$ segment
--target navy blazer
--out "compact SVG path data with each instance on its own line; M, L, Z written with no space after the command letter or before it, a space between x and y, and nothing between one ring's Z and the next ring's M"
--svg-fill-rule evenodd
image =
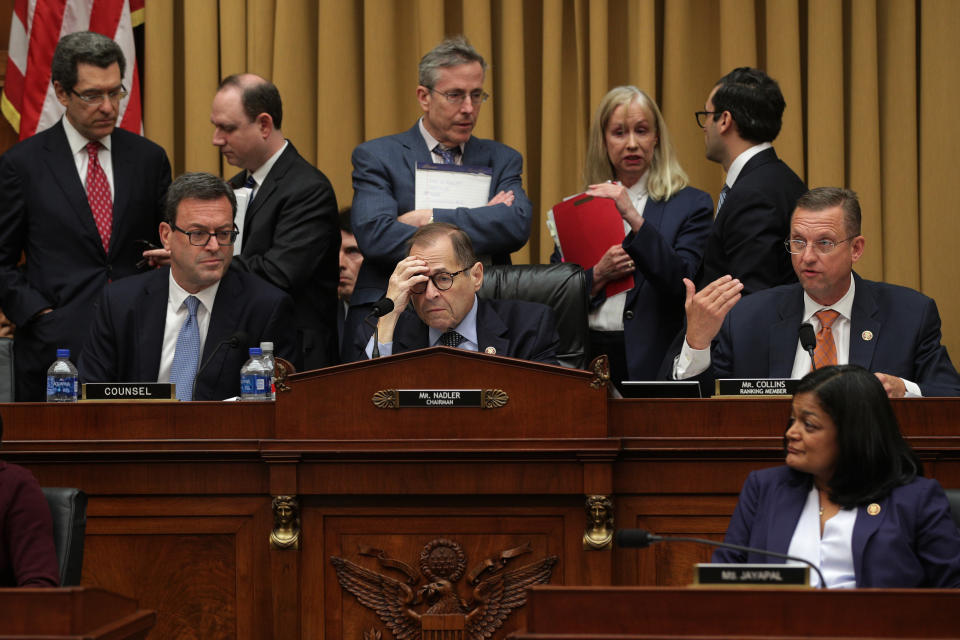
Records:
M889 496L878 502L881 511L876 515L870 516L864 506L858 506L852 540L856 586L863 588L906 588L917 587L950 588L960 587L960 532L951 517L947 498L936 480L918 477L908 484L895 488ZM784 466L751 472L744 485L725 537L727 543L786 553L812 484L811 476ZM783 561L769 556L719 548L713 555L713 563L778 563Z
M244 221L241 255L233 258L232 265L257 275L291 295L295 308L295 321L303 351L303 364L308 369L315 369L338 363L337 319L340 233L337 203L332 186L324 174L300 156L292 144L288 144L256 191L254 200L247 209ZM233 188L243 187L247 172L241 172L229 180Z
M76 363L92 320L94 306L107 282L136 274L144 247L136 242L143 239L159 245L158 231L164 198L170 182L170 166L163 149L147 139L118 128L111 135L111 159L114 182L113 221L109 252L105 253L61 122L15 145L0 158L0 306L18 328L14 345L18 400L42 400L45 371L54 360L56 347L70 348ZM30 319L46 307L54 309L51 313ZM27 256L24 267L17 267L22 252Z
M478 299L477 328L479 351L484 352L492 346L496 355L554 364L559 364L556 355L559 338L552 309L542 304L524 301L500 299ZM409 306L399 317L394 331L393 354L429 347L429 329ZM360 334L355 347L359 352L363 352L371 334L369 330Z
M789 254L783 246L783 242L789 235L789 221L797 200L807 189L803 182L776 154L773 148L759 152L745 164L718 212L706 246L701 272L696 281L698 290L722 276L728 274L740 279L744 286L743 294L749 294L759 290L796 281Z
M351 215L351 223L360 249L364 257L351 298L351 306L370 304L380 299L386 291L389 278L399 261L407 255L406 243L417 228L397 221L399 215L415 209L415 171L417 162L434 162L416 123L409 131L361 143L352 154L354 196ZM521 249L529 237L532 215L532 206L522 187L522 156L513 149L496 141L471 137L464 146L463 165L489 167L493 170L489 199L501 191L513 191L515 198L513 206L499 205L472 208L434 209L434 221L454 223L468 234L478 255L491 255L495 264L509 264L509 253Z
M621 244L636 264L633 288L628 291L623 313L624 337L628 373L631 380L654 380L668 348L682 326L684 315L685 289L681 280L695 277L712 223L712 203L709 194L687 186L665 202L648 198L643 213L644 223L637 233L630 232ZM601 291L594 304L605 298L605 294ZM592 278L592 267L588 272L588 279Z
M935 301L912 289L863 279L854 273L855 291L851 317L849 363L859 365L871 371L894 375L917 383L924 396L960 396L960 378L941 342L940 319ZM701 388L708 392L713 390L713 378L791 378L799 337L799 328L803 313L802 285L796 283L762 291L741 299L726 317L719 333L712 343L712 366L700 376Z
M248 347L259 346L261 341L273 341L275 355L289 360L298 368L300 352L293 323L293 303L288 295L259 278L231 267L222 279L216 295L200 363L209 363L198 376L194 399L199 400L219 400L240 395L240 369L248 357ZM82 382L155 382L159 372L169 293L169 268L160 268L148 273L116 282L105 288L78 367ZM234 348L224 346L214 353L219 344L237 331L246 331L249 341Z

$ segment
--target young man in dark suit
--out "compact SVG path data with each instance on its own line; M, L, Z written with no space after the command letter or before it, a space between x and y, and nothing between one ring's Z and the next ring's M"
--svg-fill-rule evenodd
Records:
M170 187L166 207L166 220L160 224L160 239L169 255L170 266L111 284L104 291L78 367L82 382L175 382L180 400L219 400L240 395L240 369L248 357L248 348L269 340L274 343L274 354L301 366L293 319L293 303L288 295L256 276L231 267L233 243L238 235L234 223L236 203L232 189L218 177L204 173L187 173L177 178Z
M697 120L704 133L707 158L722 165L726 175L725 184L719 196L715 220L706 247L697 285L702 287L723 275L730 275L743 283L745 294L778 285L796 281L790 262L780 247L788 232L790 216L796 201L806 190L805 184L776 154L771 144L780 132L785 102L777 82L760 70L744 67L733 70L719 81L706 100L704 111L696 112Z
M40 401L44 398L45 372L56 356L56 348L70 348L74 362L78 359L93 316L94 304L106 284L150 268L142 254L147 242L156 243L158 226L162 217L163 198L170 181L170 166L163 148L138 135L116 128L121 100L128 94L122 82L126 62L119 46L108 38L88 31L63 36L54 53L51 77L58 101L67 109L59 123L17 144L0 158L0 306L17 327L14 345L17 401ZM23 267L17 266L23 253L27 259Z
M340 240L337 203L332 186L324 174L301 156L281 132L282 104L279 92L274 84L254 74L239 74L225 78L213 100L211 118L214 128L213 143L229 163L244 170L230 179L230 185L240 192L241 206L238 221L241 233L234 261L237 268L253 273L290 294L295 303L296 323L303 352L302 362L306 369L315 369L338 363L337 312L337 293Z

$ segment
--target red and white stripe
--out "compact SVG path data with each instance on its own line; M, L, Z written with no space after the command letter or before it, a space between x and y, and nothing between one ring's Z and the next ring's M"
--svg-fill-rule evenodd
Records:
M142 121L139 80L133 35L134 20L142 24L144 0L16 0L12 17L6 78L0 108L22 140L56 123L64 113L64 107L58 102L51 81L51 63L56 44L63 35L89 29L113 39L121 46L127 61L123 82L130 95L120 105L119 127L142 134Z

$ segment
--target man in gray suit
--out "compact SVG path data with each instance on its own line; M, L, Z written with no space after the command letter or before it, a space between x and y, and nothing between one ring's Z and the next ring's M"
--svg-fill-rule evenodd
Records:
M362 143L353 152L353 227L364 259L351 300L351 307L345 329L348 333L357 330L372 304L385 294L388 280L396 265L406 254L406 243L419 227L434 221L454 224L467 233L481 259L488 264L509 264L509 253L519 249L526 243L530 230L532 206L522 188L522 158L518 152L496 141L476 138L472 134L481 106L489 95L483 90L486 62L461 36L443 41L421 59L416 93L423 115L409 131ZM415 209L415 174L417 162L487 167L492 171L488 202L482 207L447 209ZM361 354L348 351L351 340L344 340L344 360L356 360Z

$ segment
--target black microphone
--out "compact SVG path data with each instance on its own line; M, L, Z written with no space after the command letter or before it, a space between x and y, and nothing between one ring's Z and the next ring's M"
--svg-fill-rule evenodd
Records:
M815 369L814 354L816 343L816 336L812 324L808 322L800 324L799 331L799 336L801 347L810 354L812 364L812 368Z
M378 334L378 326L377 319L391 312L394 308L394 303L392 299L385 297L373 304L371 311L365 319L365 322L373 327L373 345L371 355L371 359L380 358L379 345Z
M196 373L193 384L191 394L191 399L195 398L197 383L202 372L210 363L219 350L227 344L231 349L238 348L241 344L245 344L249 342L249 335L244 330L238 330L220 342L211 353L207 360L201 364Z
M645 548L656 542L666 541L685 542L690 542L731 549L749 553L751 552L804 563L810 566L817 574L820 580L820 588L825 588L825 580L819 568L809 561L803 558L757 548L741 546L702 538L688 537L660 536L642 529L621 529L616 532L615 540L618 547L625 548Z

